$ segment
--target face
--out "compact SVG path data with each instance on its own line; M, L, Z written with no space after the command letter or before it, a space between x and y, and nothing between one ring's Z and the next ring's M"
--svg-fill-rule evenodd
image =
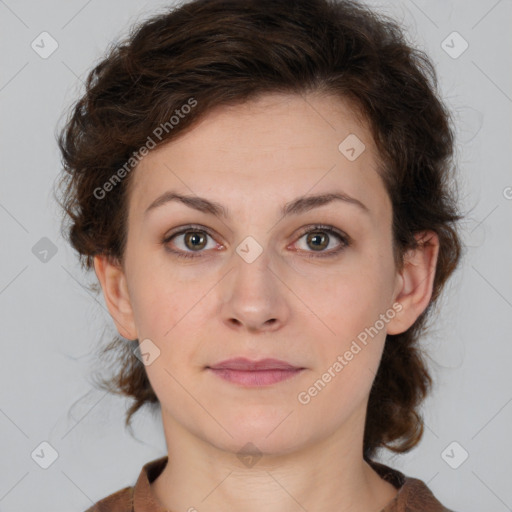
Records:
M349 104L331 96L299 96L274 94L238 106L217 108L185 135L150 152L134 171L129 207L127 248L120 280L124 307L110 307L121 335L144 343L149 356L146 372L163 410L164 427L184 430L221 449L235 452L250 441L262 452L287 453L342 432L361 437L367 399L381 356L386 333L402 332L420 313L396 302L413 282L395 269L392 249L391 204L378 171L378 154L368 128L352 113ZM277 359L291 368L271 362L259 369L220 363L236 358L254 361ZM188 196L193 202L160 199L165 192ZM313 202L312 196L326 196Z

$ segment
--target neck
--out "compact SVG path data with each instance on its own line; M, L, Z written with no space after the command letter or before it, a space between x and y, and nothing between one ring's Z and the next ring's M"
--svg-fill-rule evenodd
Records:
M237 450L227 450L214 445L195 435L163 414L163 422L169 456L167 466L151 485L152 491L164 507L172 511L187 511L216 512L230 510L243 510L247 512L295 512L302 509L311 512L380 512L395 496L398 489L382 479L362 458L362 435L357 435L364 428L347 425L343 432L337 431L317 441L283 453L237 454Z

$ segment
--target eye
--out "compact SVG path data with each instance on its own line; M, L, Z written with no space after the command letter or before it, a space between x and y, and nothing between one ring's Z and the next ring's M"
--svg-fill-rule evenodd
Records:
M213 246L207 247L208 237L212 238L212 236L207 229L200 226L186 226L185 228L166 236L162 242L168 251L182 258L193 258L201 256L201 252L206 248L210 249L217 247L223 247L219 244L213 243ZM175 239L179 242L173 242L173 244L178 246L178 250L171 249L168 245L168 243Z
M205 249L222 248L223 246L213 241L209 248L208 245L208 238L213 238L213 234L205 227L197 225L189 225L166 236L162 241L162 243L167 251L172 253L181 258L192 258L201 257ZM300 251L305 253L307 257L331 257L336 255L352 244L350 237L332 226L326 225L315 225L309 227L302 231L299 240L306 237L305 241L313 250L299 248ZM328 251L324 250L332 243L332 238L339 240L338 247ZM170 247L170 242L176 239L172 245L177 246L177 250Z
M313 247L313 251L305 249L308 257L330 257L338 254L351 244L350 238L348 236L332 226L326 225L317 225L307 228L303 231L299 240L305 237L305 242L308 247ZM333 237L341 242L336 249L328 251L324 250L331 244Z

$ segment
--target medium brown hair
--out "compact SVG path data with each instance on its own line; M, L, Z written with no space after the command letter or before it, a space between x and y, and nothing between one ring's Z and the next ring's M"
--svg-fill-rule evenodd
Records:
M428 307L405 333L387 336L381 362L370 393L364 436L363 456L368 461L380 446L399 452L408 451L420 441L424 424L418 409L433 384L417 343L440 292L460 260L461 246L456 222L460 219L453 187L453 136L449 113L438 96L435 70L427 56L407 42L399 26L393 21L353 1L312 0L195 0L155 16L132 28L127 38L111 46L105 57L89 72L84 95L75 103L58 139L64 167L61 180L63 216L70 222L62 226L64 236L79 253L82 266L91 271L94 255L103 254L122 264L126 240L130 171L150 137L158 146L181 135L216 106L241 104L269 92L295 93L324 92L349 101L367 120L382 160L381 176L393 205L393 245L397 269L402 269L404 252L418 246L414 234L422 230L436 231L440 244L432 297ZM139 343L116 336L102 352L115 351L117 365L115 373L99 385L134 399L124 422L129 426L133 415L143 404L159 404L144 367L132 351ZM155 136L157 127L166 127L159 138Z

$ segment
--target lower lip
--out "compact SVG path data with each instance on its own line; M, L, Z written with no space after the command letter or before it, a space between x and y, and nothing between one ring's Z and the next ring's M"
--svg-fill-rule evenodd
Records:
M287 370L268 370L248 371L224 369L216 369L210 368L208 369L224 380L237 384L254 387L270 385L289 379L301 372L303 369L300 368Z

